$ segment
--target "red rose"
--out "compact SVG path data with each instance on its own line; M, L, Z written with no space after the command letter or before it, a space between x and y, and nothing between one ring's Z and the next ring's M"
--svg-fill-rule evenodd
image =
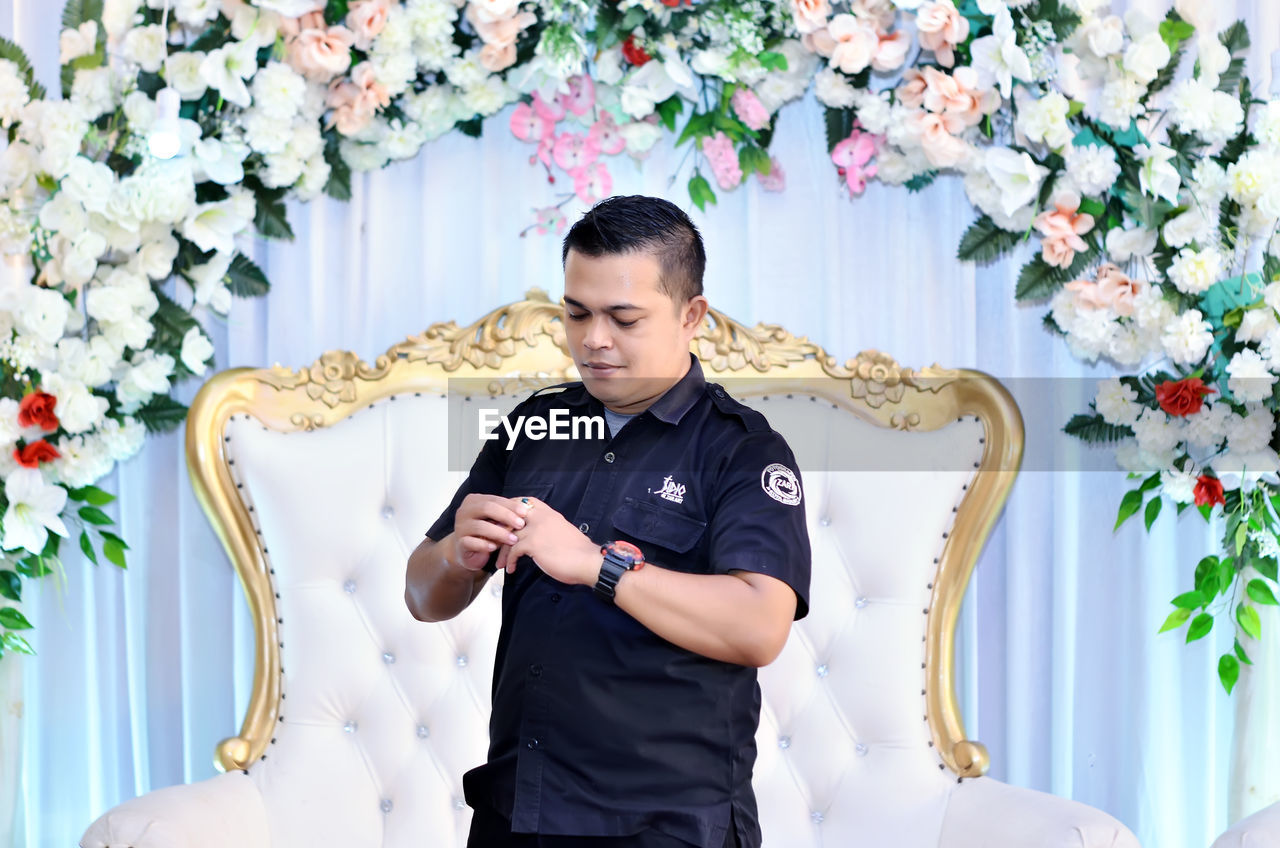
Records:
M1194 501L1197 506L1205 505L1225 504L1223 493L1223 485L1219 479L1205 475L1200 475L1194 488Z
M1206 386L1200 378L1188 378L1177 381L1165 381L1155 387L1156 397L1160 407L1170 415L1182 417L1194 414L1201 410L1204 395L1215 393L1215 389Z
M622 44L622 52L625 59L632 65L639 67L650 61L652 57L645 51L637 45L634 35L629 35Z
M59 421L54 411L58 399L53 395L42 391L38 391L25 396L20 403L18 422L20 426L25 427L37 425L47 432L55 431L59 426Z
M15 447L13 454L16 461L24 467L35 468L42 462L53 461L61 456L55 447L44 439L40 439L21 448Z

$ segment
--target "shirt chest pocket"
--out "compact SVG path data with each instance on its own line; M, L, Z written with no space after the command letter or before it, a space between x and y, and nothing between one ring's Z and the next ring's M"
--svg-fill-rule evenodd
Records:
M710 566L696 550L706 530L706 522L684 513L628 496L612 517L614 527L639 545L646 559L664 567L691 572L707 572Z

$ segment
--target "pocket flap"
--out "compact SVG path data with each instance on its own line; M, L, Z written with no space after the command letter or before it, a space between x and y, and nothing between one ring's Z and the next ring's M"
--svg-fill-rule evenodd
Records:
M706 522L658 505L628 497L613 516L613 524L619 530L634 538L652 543L666 549L679 553L687 552L697 543L706 527Z

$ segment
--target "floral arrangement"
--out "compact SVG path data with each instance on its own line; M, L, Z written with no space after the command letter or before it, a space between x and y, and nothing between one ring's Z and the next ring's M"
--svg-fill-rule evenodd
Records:
M1084 359L1107 358L1136 374L1102 382L1094 402L1064 428L1081 439L1114 445L1119 463L1141 482L1121 503L1117 525L1141 510L1149 529L1166 502L1226 516L1223 555L1203 558L1165 625L1201 639L1223 615L1247 638L1260 635L1256 604L1275 604L1280 465L1273 438L1280 366L1280 269L1274 235L1280 212L1280 104L1260 101L1243 72L1249 34L1239 21L1218 31L1211 0L1178 0L1163 19L1111 14L1106 0L118 0L69 0L60 41L62 99L46 97L18 46L0 40L0 122L10 142L0 155L0 251L30 266L29 280L0 291L0 549L0 596L19 602L23 581L58 569L58 545L78 524L80 550L124 567L125 542L107 529L109 495L92 484L138 450L146 434L178 426L186 409L168 395L173 384L212 367L212 347L200 323L226 313L234 296L264 295L269 281L240 249L250 237L291 238L285 199L349 198L351 174L414 156L428 141L454 130L478 136L485 118L513 105L505 124L562 195L534 212L530 230L562 232L565 202L591 203L612 191L609 156L642 160L666 132L688 151L678 169L699 209L753 176L767 191L785 188L784 167L768 150L779 109L810 89L824 106L833 176L855 198L872 178L918 191L942 173L958 174L980 216L961 239L959 259L990 262L1035 236L1039 248L1018 277L1018 300L1049 302L1044 324ZM31 624L12 606L0 608L0 652L32 650L19 633ZM1240 639L1218 664L1229 692L1248 656Z

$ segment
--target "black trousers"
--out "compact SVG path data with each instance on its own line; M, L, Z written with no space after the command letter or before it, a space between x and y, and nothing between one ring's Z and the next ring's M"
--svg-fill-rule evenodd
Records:
M474 811L466 848L691 848L689 843L654 830L648 830L631 836L621 837L569 836L511 833L511 822L499 814L481 808ZM738 848L735 829L731 825L723 848Z

